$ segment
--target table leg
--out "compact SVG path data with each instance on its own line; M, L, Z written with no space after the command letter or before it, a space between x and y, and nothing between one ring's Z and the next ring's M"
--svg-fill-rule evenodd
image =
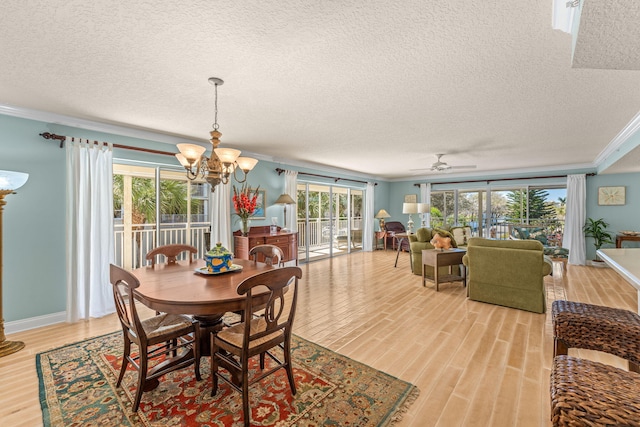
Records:
M223 324L222 320L223 314L216 315L194 316L193 315L194 319L199 320L201 332L200 347L200 356L210 356L211 354L210 341L209 337L211 332L218 332L223 329Z
M399 241L398 239L398 247L396 259L394 266L395 267L397 267L397 264L398 260L402 245L402 240L404 239L400 239Z
M426 287L426 270L424 262L422 265L422 281L423 287Z
M434 281L436 286L436 290L438 293L439 289L439 277L438 279L439 274L438 261L436 257L436 261L434 267Z

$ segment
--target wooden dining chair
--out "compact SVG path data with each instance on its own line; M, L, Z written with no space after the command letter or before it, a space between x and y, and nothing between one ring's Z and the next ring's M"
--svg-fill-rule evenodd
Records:
M296 395L296 391L291 362L291 336L296 307L298 290L298 281L302 276L302 270L298 267L286 267L267 271L246 279L238 285L237 291L239 295L246 295L244 313L253 313L256 306L264 307L264 316L259 317L245 316L245 321L210 335L211 347L212 396L216 395L218 388L218 379L221 379L242 394L244 421L246 427L250 426L251 413L249 402L249 386L261 380L281 368L285 368L292 394ZM249 358L259 355L261 373L249 379ZM265 286L269 291L267 297L263 294L254 295L254 287ZM270 350L279 347L283 350L283 362ZM269 357L275 364L265 371L265 355ZM218 370L219 365L229 371L229 377Z
M282 250L277 246L269 244L264 244L262 245L256 245L250 250L249 255L254 261L258 261L258 254L261 254L264 258L264 262L269 265L276 266L284 266L284 254Z
M124 348L121 368L116 387L120 386L129 362L138 372L138 380L132 409L133 413L138 410L142 394L146 383L174 370L194 364L196 380L200 380L200 353L199 348L200 332L199 323L187 315L162 314L143 320L139 319L134 296L134 291L140 284L136 277L127 271L111 263L110 268L110 281L112 285L116 308L123 332ZM169 358L169 354L173 356L171 363L161 363L149 370L149 360L161 356ZM138 349L136 357L131 355L131 343L137 344Z
M166 264L175 264L178 255L185 251L189 251L189 262L192 263L193 261L193 255L197 253L197 248L193 246L184 244L170 244L157 247L150 251L146 254L145 259L151 261L151 266L154 266L156 262L156 255L164 255L166 258Z

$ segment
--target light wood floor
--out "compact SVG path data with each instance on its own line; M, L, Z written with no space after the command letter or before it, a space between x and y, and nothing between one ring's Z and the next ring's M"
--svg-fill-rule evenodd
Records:
M401 254L398 267L394 269L395 251L360 252L360 253L302 265L304 275L294 331L299 335L369 365L417 385L422 393L397 426L549 426L549 377L552 358L552 336L550 314L542 315L466 300L466 290L458 283L441 285L438 294L433 287L422 288L420 277L410 273L408 253ZM117 330L119 326L115 315L70 325L61 324L15 334L8 339L25 341L27 347L19 353L0 359L0 426L42 426L34 355L41 351ZM553 276L545 279L549 304L555 299L567 299L637 310L636 291L611 269L569 266L564 276L558 263ZM583 351L571 353L625 368L623 361L612 356Z

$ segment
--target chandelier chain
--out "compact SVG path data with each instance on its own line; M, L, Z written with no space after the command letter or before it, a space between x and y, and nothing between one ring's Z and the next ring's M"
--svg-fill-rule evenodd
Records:
M218 108L218 82L214 84L215 89L214 110L214 122L212 126L213 130L218 130L219 126L217 122Z

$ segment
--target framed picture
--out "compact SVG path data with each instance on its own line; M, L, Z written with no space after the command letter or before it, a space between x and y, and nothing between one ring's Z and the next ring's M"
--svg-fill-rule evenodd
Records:
M266 219L266 212L265 208L266 202L266 190L258 190L257 204L254 213L251 217L253 219Z
M404 196L404 202L407 203L417 203L417 195L415 194L408 194Z
M626 200L625 186L611 186L607 187L598 187L598 205L625 205Z

